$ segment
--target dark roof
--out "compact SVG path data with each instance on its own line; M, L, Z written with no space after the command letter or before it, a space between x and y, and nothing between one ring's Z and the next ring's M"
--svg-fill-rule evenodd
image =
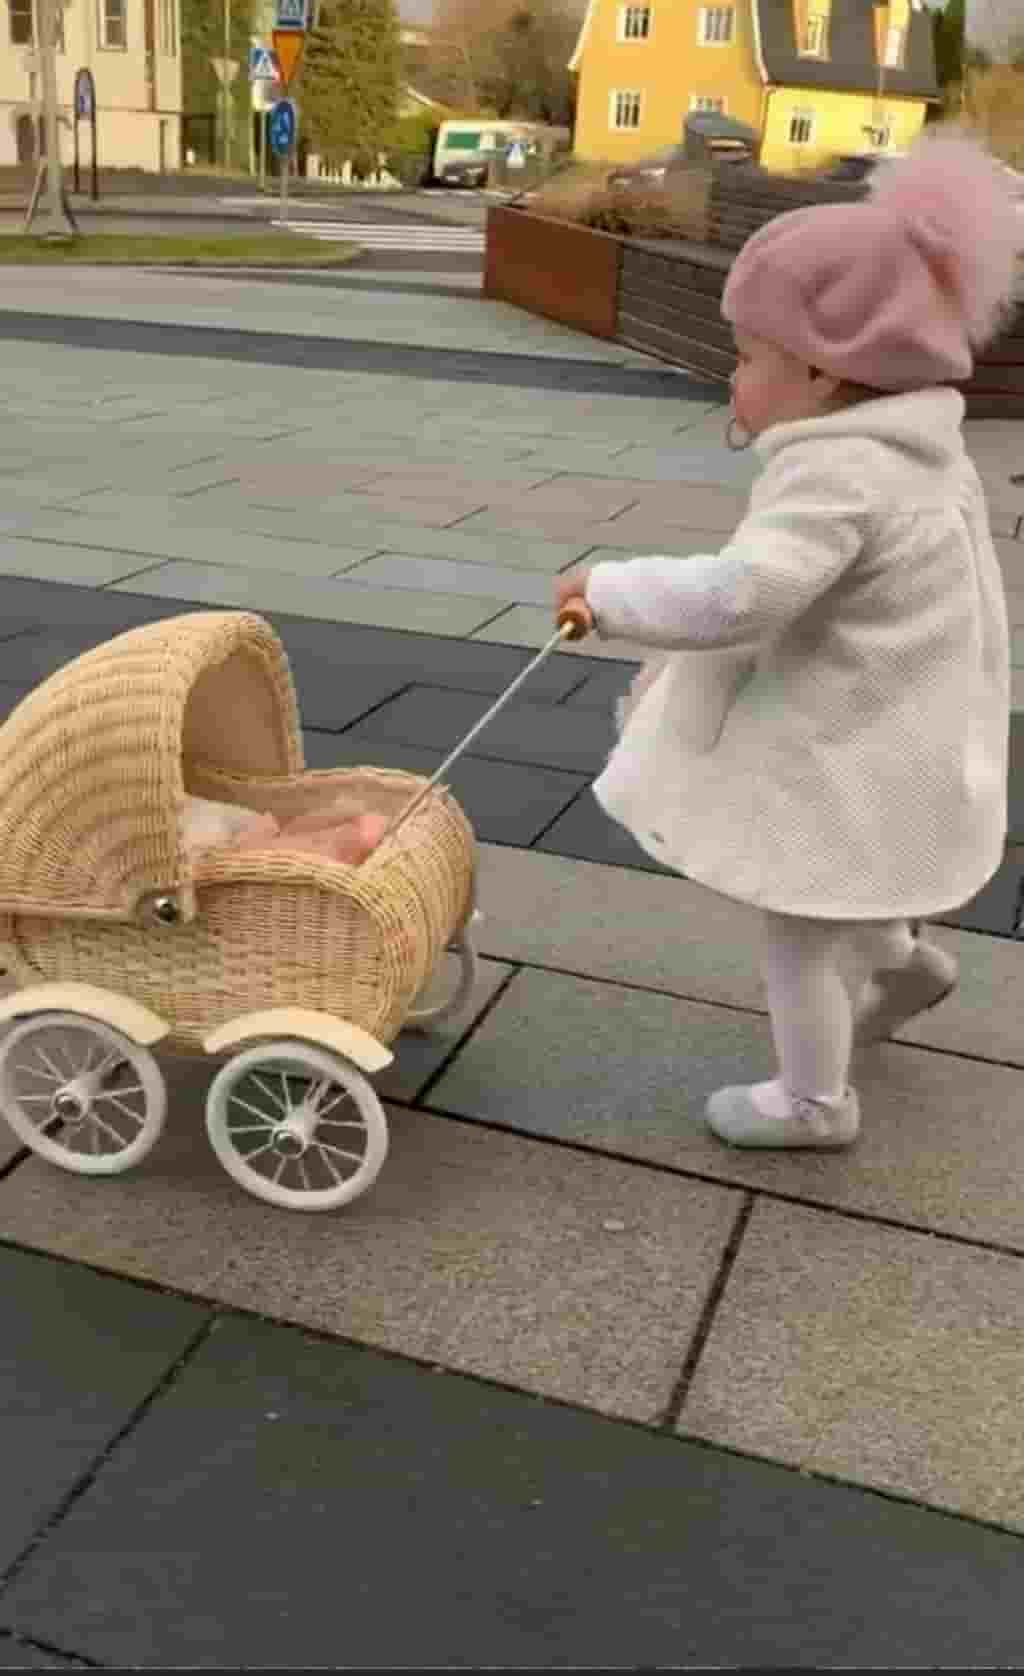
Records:
M800 56L796 48L793 0L753 0L759 16L763 59L769 84L847 91L876 92L879 73L875 54L872 0L832 0L828 60ZM911 9L904 68L884 68L884 95L937 99L940 95L936 77L931 12Z

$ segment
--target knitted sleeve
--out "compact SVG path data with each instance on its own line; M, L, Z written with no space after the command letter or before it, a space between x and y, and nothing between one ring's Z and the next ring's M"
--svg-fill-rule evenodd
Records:
M770 639L803 613L857 559L867 539L870 514L870 463L855 446L804 442L790 444L773 457L755 486L748 512L729 543L717 554L682 557L660 556L601 562L591 569L586 595L602 637L636 641L645 646L682 650L757 644Z

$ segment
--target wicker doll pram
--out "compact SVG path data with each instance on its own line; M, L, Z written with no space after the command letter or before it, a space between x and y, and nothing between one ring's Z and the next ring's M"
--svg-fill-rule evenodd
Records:
M189 853L184 841L184 805L189 794L289 818L346 791L385 815L402 810L425 785L417 776L369 768L305 771L294 686L282 644L264 619L239 612L197 612L131 630L74 660L28 695L0 729L0 963L20 987L0 1003L0 1109L23 1141L51 1161L82 1173L107 1174L129 1168L151 1149L162 1129L167 1096L152 1046L231 1056L213 1079L207 1102L207 1131L219 1158L237 1182L269 1202L310 1210L341 1205L371 1185L387 1153L387 1122L367 1075L391 1062L389 1045L404 1025L435 1022L461 1006L473 982L474 836L457 802L441 787L430 789L405 824L358 867L279 849ZM461 956L458 992L445 1006L418 1013L414 1004L450 947Z

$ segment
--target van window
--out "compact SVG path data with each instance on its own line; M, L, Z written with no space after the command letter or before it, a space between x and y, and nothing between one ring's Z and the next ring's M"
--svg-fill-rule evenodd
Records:
M479 148L481 139L481 131L459 130L448 130L443 139L444 148L451 150L467 150L474 151Z

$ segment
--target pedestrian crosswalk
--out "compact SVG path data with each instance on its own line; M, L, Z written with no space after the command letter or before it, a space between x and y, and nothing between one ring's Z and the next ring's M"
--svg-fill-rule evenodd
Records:
M271 226L329 242L350 241L370 250L423 252L464 252L483 254L485 247L485 234L483 228L428 225L421 223L391 223L381 224L358 221L321 220L298 216L285 222L273 220Z

